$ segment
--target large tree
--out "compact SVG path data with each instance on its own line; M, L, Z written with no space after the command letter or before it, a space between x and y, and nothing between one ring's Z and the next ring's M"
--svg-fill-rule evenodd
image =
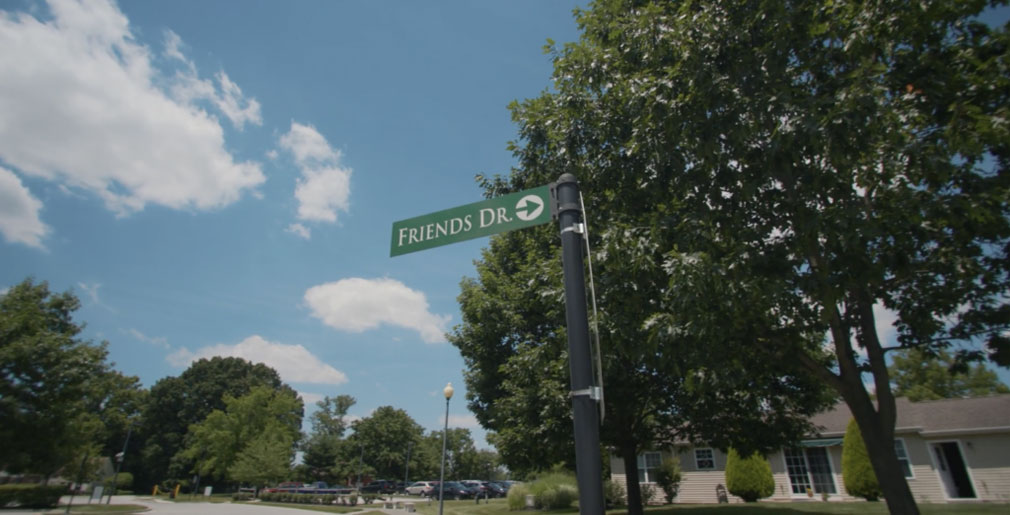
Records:
M317 402L317 410L311 415L312 431L302 445L303 454L302 461L303 469L309 478L315 481L333 482L342 479L335 472L334 468L339 454L340 446L344 433L348 425L346 418L347 412L356 402L354 398L348 395L342 395L335 397L326 397L322 400Z
M286 391L294 395L294 390L282 382L276 371L261 363L253 363L236 357L214 357L195 361L180 376L163 378L153 385L143 412L141 464L133 471L139 484L149 485L167 479L189 479L193 463L180 454L185 445L185 438L190 425L202 422L213 410L225 410L225 396L236 398L249 393L254 386L266 386L272 389Z
M343 450L339 459L346 463L350 471L356 471L360 459L367 467L362 474L370 475L375 479L386 479L395 480L403 476L409 447L416 447L421 440L424 432L422 427L418 424L402 409L396 409L390 406L383 406L376 409L370 416L354 421L351 425L354 433L344 441ZM417 455L412 453L411 461L417 460Z
M233 397L226 394L224 398L225 409L212 411L203 421L190 426L182 456L194 464L194 471L202 476L222 481L241 480L245 481L276 479L278 470L289 470L299 436L303 410L302 401L294 392L262 386L255 386L243 397ZM252 470L257 463L265 467L260 475ZM238 477L231 476L237 471Z
M0 295L0 442L0 468L12 473L31 472L49 476L67 464L78 463L85 452L95 457L109 441L121 444L127 418L136 413L135 400L139 390L136 377L127 377L110 369L105 343L95 344L79 337L83 326L73 320L73 314L81 305L72 292L52 293L46 283L27 279Z
M628 245L658 245L667 288L647 297L650 310L668 313L649 318L653 334L693 337L710 352L758 365L769 359L804 368L836 391L852 409L891 513L918 513L895 455L893 440L896 413L885 354L896 349L954 347L957 360L990 358L1004 365L1010 361L1007 343L1010 228L1007 217L1010 84L1007 28L989 28L977 19L986 5L1006 5L1004 1L746 2L728 0L668 2L601 0L580 15L581 41L555 51L554 90L514 107L524 144L515 148L521 163L508 185L530 186L566 171L578 176L584 188L591 227L625 235ZM881 308L896 314L897 342L882 342L876 326ZM758 323L750 345L719 335L749 320ZM863 381L871 382L878 398L873 401Z
M1010 393L1010 387L1001 381L996 373L981 363L970 364L959 364L948 351L940 349L934 356L927 355L922 349L910 349L893 355L889 370L894 386L894 396L899 397L907 397L910 401L932 400L948 398L971 397Z

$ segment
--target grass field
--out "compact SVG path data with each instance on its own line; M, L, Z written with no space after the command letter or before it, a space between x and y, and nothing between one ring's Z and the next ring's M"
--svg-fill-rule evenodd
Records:
M769 503L718 505L673 505L649 507L645 515L802 515L819 514L830 515L839 514L884 515L888 514L885 503L854 502L840 503L806 502L795 503ZM1010 505L1004 504L920 504L919 508L924 515L969 515L1002 514L1010 513ZM511 513L503 499L496 499L487 504L482 503L478 505L470 501L446 501L444 509L445 515L507 515ZM416 502L417 511L422 515L438 515L438 503ZM607 515L622 515L627 513L626 509L607 510ZM570 509L554 511L547 513L579 513L576 507Z

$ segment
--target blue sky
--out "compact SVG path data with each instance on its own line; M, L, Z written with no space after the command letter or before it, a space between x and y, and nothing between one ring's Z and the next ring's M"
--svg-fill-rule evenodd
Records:
M548 37L560 43L578 39L572 0L450 1L146 2L0 1L0 244L0 289L32 276L59 291L73 289L84 302L77 319L87 323L85 337L109 342L110 358L122 372L139 376L145 385L182 372L194 358L230 354L270 365L312 405L324 395L350 394L359 401L350 413L361 418L383 404L403 409L428 430L441 428L444 406L441 390L450 380L458 391L451 405L451 426L470 428L481 447L485 436L465 407L462 358L441 335L461 321L456 300L460 278L471 276L485 238L392 258L388 257L392 222L482 199L473 176L508 172L515 162L505 145L517 135L506 104L535 96L550 85L551 62L541 50ZM882 336L894 338L887 313L880 313Z
M351 415L364 416L383 404L404 409L426 429L440 429L444 412L443 387L451 380L457 392L451 404L450 425L471 428L480 447L485 435L466 408L461 356L441 335L461 320L456 299L460 279L474 274L473 264L487 238L390 259L390 229L394 221L482 199L474 175L506 173L515 162L505 145L517 134L506 105L512 100L533 97L550 85L551 59L541 51L548 37L562 43L578 39L572 1L309 2L125 2L54 0L4 2L0 27L0 219L0 287L34 276L58 291L73 289L84 303L77 317L87 323L85 337L109 342L110 358L121 372L139 376L145 385L182 372L192 359L213 355L235 355L269 364L311 404L324 395L350 394L358 400Z

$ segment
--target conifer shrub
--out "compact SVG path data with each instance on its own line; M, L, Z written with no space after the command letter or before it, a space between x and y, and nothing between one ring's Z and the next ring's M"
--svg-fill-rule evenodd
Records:
M759 499L771 496L774 492L774 481L770 465L766 458L757 452L746 458L741 458L735 449L730 448L725 473L727 486L727 490L732 494L742 498L746 502L755 502Z
M871 463L861 434L854 417L849 423L843 440L842 463L842 469L843 481L845 488L850 495L863 498L869 501L878 501L881 495L880 487Z

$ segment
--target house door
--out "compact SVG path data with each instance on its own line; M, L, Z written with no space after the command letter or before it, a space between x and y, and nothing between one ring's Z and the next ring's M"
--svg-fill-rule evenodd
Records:
M948 498L975 498L976 494L972 485L959 447L956 442L944 442L931 444L939 474Z

